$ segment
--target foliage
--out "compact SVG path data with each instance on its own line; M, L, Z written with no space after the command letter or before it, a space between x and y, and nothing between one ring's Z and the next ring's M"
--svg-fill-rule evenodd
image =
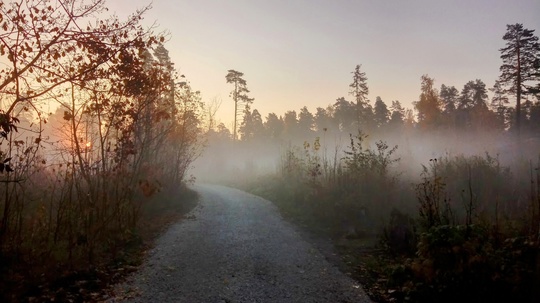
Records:
M405 255L408 256L412 256L416 253L417 241L417 229L415 220L412 216L399 210L394 208L391 212L388 224L383 227L383 231L380 240L383 248L395 256Z
M415 108L417 111L418 120L418 124L426 128L431 128L435 127L438 123L440 118L441 108L441 103L438 92L434 86L434 79L429 77L428 75L423 75L421 79L422 80L421 87L421 92L420 99L414 103Z
M290 148L284 153L280 174L253 182L251 190L275 202L285 214L316 232L332 236L347 260L356 266L359 279L371 286L370 293L381 300L421 302L489 301L504 302L513 300L526 301L532 296L538 253L537 233L528 227L537 224L533 217L523 220L524 210L517 202L527 198L527 187L511 173L509 168L501 165L498 158L490 156L449 156L431 159L423 168L421 178L410 190L412 194L408 199L407 188L400 186L412 180L402 180L404 175L392 173L392 167L399 163L394 156L395 150L380 142L372 149L366 146L367 135L360 134L351 138L350 146L343 152L343 157L333 164L324 152L327 148L317 139L311 144L305 143L303 150ZM375 249L355 244L359 241L367 241L373 237L371 231L377 231L381 247L388 253L383 255ZM407 211L407 205L415 205L418 211L417 217ZM400 191L399 195L392 194L393 186ZM376 220L378 216L386 219L384 223ZM530 207L538 207L533 200Z
M0 34L0 61L9 63L0 73L0 126L3 132L0 144L0 157L4 170L0 177L0 285L15 276L29 284L38 284L73 271L83 272L108 265L124 252L125 247L137 242L145 203L162 189L173 188L188 181L187 170L199 152L201 103L199 93L192 90L187 81L180 81L164 46L164 36L152 34L152 29L145 30L139 23L148 7L138 11L123 21L114 16L105 19L101 17L107 10L103 0L48 1L18 0L0 4L0 23L5 31ZM49 116L43 109L49 105L58 110Z
M506 302L510 300L526 301L532 294L538 251L538 243L536 234L516 234L514 228L507 229L502 223L498 212L503 204L506 211L506 220L518 215L518 211L510 208L514 203L505 204L501 202L515 199L515 191L510 192L505 190L513 181L508 168L501 167L497 159L487 155L483 158L478 156L432 159L429 168L424 166L422 182L416 185L416 191L419 204L418 230L414 225L405 231L417 230L416 237L409 237L417 242L414 256L401 265L395 265L388 284L396 299L422 302L429 301L445 302L466 301L474 301ZM412 256L410 246L404 246L402 242L395 241L387 232L383 241L392 252ZM462 205L451 204L452 198L458 196L460 191L463 198ZM395 217L406 218L400 214L394 214L388 230L397 226ZM498 198L495 206L488 203ZM520 228L524 228L529 224L524 221ZM494 211L488 211L489 207L496 207Z
M361 133L355 137L351 136L349 148L342 153L336 150L332 158L328 156L326 148L321 144L320 138L316 138L312 143L305 142L302 149L290 147L282 155L279 177L273 180L270 187L279 186L283 189L271 195L284 211L302 220L323 225L336 235L355 237L361 234L371 233L372 229L383 215L380 210L385 208L389 202L387 198L395 194L391 189L396 183L395 175L391 171L393 165L400 160L393 157L397 147L390 149L387 144L381 141L375 144L376 149L368 148L365 141L366 136ZM377 193L384 188L389 196L378 197ZM265 191L266 195L275 190Z
M396 266L389 282L389 287L400 289L395 293L396 297L409 297L410 301L424 302L428 301L447 302L463 301L474 302L487 300L491 302L526 301L532 296L532 283L535 272L530 264L535 264L538 247L538 243L529 238L509 238L500 246L495 245L489 229L482 226L474 225L469 228L462 226L439 225L432 228L427 232L421 235L418 245L417 258L409 259L405 264Z

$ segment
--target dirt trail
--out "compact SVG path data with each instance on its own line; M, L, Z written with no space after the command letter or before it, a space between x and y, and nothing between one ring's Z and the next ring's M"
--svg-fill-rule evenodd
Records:
M125 283L117 287L117 293L136 290L140 295L128 302L314 302L371 302L358 283L342 273L334 266L330 264L316 248L302 238L296 228L282 219L277 210L270 202L242 191L221 186L207 185L198 185L194 188L199 192L201 198L198 206L189 214L187 219L173 226L159 239L142 268Z

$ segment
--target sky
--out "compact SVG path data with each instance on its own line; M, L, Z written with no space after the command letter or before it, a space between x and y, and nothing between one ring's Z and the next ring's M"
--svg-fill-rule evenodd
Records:
M180 73L187 77L193 89L201 91L203 102L222 99L217 117L231 129L235 105L229 95L233 87L224 80L229 68L243 72L251 96L255 99L252 108L257 109L265 118L270 111L282 116L287 110L298 110L305 105L314 114L316 107L326 107L340 97L353 100L348 93L354 67L360 63L367 76L371 103L378 95L390 107L392 100L398 100L409 109L420 95L420 78L424 73L435 79L435 85L455 86L460 91L469 80L481 79L491 88L498 77L501 62L499 49L505 46L503 38L507 24L522 23L526 28L535 30L536 35L540 35L540 0L456 0L452 1L420 0L372 1L352 0L164 0L108 0L107 7L121 17L128 13L151 3L152 9L146 14L143 24L149 26L155 23L158 31L165 30L169 33L165 46Z

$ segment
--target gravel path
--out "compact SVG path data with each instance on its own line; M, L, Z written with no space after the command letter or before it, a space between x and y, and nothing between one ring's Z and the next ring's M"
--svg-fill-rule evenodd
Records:
M327 262L322 254L309 243L304 240L293 226L282 219L277 210L270 202L263 199L232 188L210 185L198 185L194 187L200 194L200 204L189 214L188 218L170 228L157 242L148 259L141 269L124 284L117 287L117 293L129 290L135 290L141 294L129 302L327 302L371 302L358 283L342 273L334 266Z

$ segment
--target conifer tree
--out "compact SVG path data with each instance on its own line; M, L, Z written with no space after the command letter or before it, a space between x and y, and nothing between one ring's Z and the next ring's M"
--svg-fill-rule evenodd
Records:
M538 37L534 35L534 30L530 30L523 27L523 24L507 25L507 31L503 37L506 42L506 46L500 50L503 63L500 68L501 74L499 78L499 82L505 93L512 95L516 97L515 117L516 132L520 133L521 117L521 105L523 96L534 93L536 88L535 86L540 79L540 66L539 62L540 58L540 46Z
M235 104L235 108L233 134L233 140L237 140L237 132L238 118L245 111L246 107L253 103L254 99L249 97L247 94L250 92L247 87L247 82L243 79L244 73L233 70L228 70L228 74L226 76L226 82L234 85L234 89L231 91L230 96L232 97Z

